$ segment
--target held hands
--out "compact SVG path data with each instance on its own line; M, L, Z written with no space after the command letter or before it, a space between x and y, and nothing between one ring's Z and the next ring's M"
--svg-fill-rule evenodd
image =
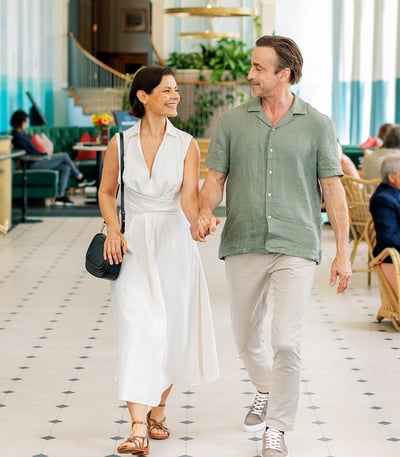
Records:
M118 264L122 262L123 255L127 254L127 244L125 239L123 235L118 231L114 232L108 232L106 240L104 244L104 250L103 254L105 260L108 260L111 265Z
M337 289L338 294L343 292L350 286L351 282L352 273L351 264L348 256L342 256L336 255L335 259L333 260L331 268L330 285L333 286L337 283L337 278L339 278L339 283Z
M195 222L191 224L190 230L193 240L198 241L204 242L206 237L207 236L213 234L216 230L217 225L221 222L220 218L214 216L209 208L200 210L200 211Z

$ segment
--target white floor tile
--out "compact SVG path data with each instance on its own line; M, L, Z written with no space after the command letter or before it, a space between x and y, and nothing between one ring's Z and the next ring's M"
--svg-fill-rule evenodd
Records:
M116 455L116 446L129 435L130 419L125 406L117 400L117 387L114 379L116 351L113 316L108 282L91 278L84 270L83 254L93 233L99 229L102 220L95 218L45 218L41 224L20 224L0 240L0 358L0 435L1 455L17 457L112 457ZM330 264L334 250L334 239L330 227L323 225L323 262L318 268L307 320L303 349L303 369L296 429L285 434L291 457L378 457L398 457L400 453L400 397L397 393L400 373L400 335L387 320L379 324L375 320L380 298L376 277L372 276L372 285L367 287L367 273L355 273L350 290L340 297L328 284ZM216 258L222 225L216 234L205 243L199 245L212 302L221 372L218 380L201 386L175 386L169 399L167 417L172 437L165 441L151 441L151 455L162 457L198 457L206 455L228 457L261 457L262 433L248 434L242 431L242 421L254 396L254 390L236 352L231 333L224 263ZM365 265L367 248L362 245L356 259L357 265Z

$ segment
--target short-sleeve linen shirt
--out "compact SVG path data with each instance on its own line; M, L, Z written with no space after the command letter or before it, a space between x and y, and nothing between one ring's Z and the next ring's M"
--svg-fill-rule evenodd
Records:
M258 97L222 114L217 123L206 159L206 167L227 174L226 191L226 221L223 229L219 253L220 258L245 253L278 253L310 259L319 262L321 258L320 210L321 206L320 178L343 175L337 151L337 139L332 121L296 95L292 109L274 126L269 121Z

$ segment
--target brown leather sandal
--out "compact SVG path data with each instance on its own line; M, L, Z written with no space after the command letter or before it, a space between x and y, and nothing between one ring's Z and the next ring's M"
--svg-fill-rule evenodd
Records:
M146 436L131 436L117 447L117 452L121 454L142 455L149 455L150 451L148 437L146 432ZM141 424L147 426L146 422L140 421L134 421L132 424L132 428L136 424Z
M164 424L166 420L165 416L162 421L158 421L150 417L151 415L151 409L147 415L147 422L149 433L150 438L158 440L163 440L168 439L170 435L170 431ZM165 404L159 404L158 407L165 407Z

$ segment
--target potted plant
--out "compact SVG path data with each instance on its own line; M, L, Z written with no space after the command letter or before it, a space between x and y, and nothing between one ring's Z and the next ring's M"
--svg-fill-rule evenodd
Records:
M174 70L182 95L180 110L181 115L170 120L178 127L190 133L196 137L210 136L213 123L219 113L243 101L245 96L244 84L247 84L247 77L250 67L250 51L247 51L245 43L237 40L224 38L217 41L216 45L208 45L200 44L199 52L185 53L171 52L165 63ZM191 71L190 77L186 74Z
M166 64L176 72L180 70L197 70L200 77L199 80L204 80L204 71L209 69L210 73L209 81L212 83L224 81L245 81L250 67L250 51L246 50L246 44L238 40L226 38L222 38L216 42L216 45L208 44L209 45L200 44L200 50L197 52L185 53L171 52L167 59Z

